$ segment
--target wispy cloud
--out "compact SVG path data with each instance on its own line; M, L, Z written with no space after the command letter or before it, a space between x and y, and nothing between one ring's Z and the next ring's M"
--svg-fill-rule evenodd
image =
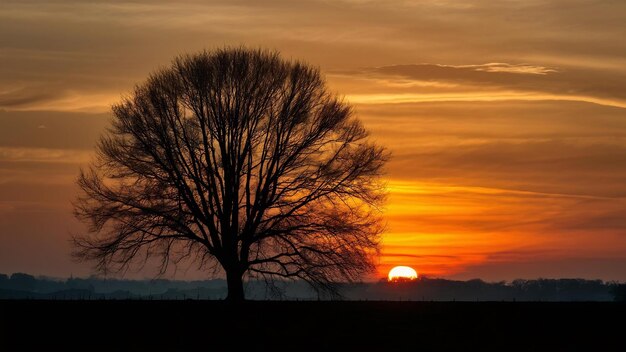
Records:
M471 65L417 64L383 66L348 72L337 72L339 76L348 81L352 78L358 80L360 84L371 85L367 92L348 94L349 99L354 103L385 104L417 102L468 101L505 101L509 100L534 101L578 101L617 107L626 108L626 73L619 73L608 71L597 71L585 69L572 69L560 70L556 68L524 64L495 63Z
M512 101L559 101L584 102L613 107L626 108L626 101L605 99L591 97L571 95L561 95L526 92L510 92L494 90L490 92L469 93L449 93L439 94L435 93L427 94L422 93L370 94L351 94L346 96L349 102L356 104L397 104L431 102L489 102Z
M551 73L557 72L556 69L526 64L519 64L497 63L486 63L488 64L476 65L469 65L464 67L474 68L476 71L497 72L505 72L523 74L534 74L545 75Z
M93 152L85 150L52 149L44 148L28 148L6 147L0 147L0 162L27 162L50 163L72 163L77 164L86 162L93 156Z

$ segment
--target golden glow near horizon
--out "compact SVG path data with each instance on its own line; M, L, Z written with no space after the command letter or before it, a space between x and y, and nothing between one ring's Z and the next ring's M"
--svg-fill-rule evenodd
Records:
M417 280L418 276L417 272L413 268L405 266L396 266L391 269L388 274L388 282L410 281Z
M594 0L573 2L566 0L509 1L323 1L240 1L120 2L64 0L44 3L26 0L2 4L0 40L0 264L0 273L24 272L62 277L90 274L90 266L73 263L69 256L69 234L85 230L71 215L70 201L77 190L73 184L80 166L93 154L93 145L110 120L110 107L155 69L168 64L175 55L228 44L278 49L284 57L303 60L321 68L331 90L346 98L377 142L388 147L392 155L385 174L389 195L385 211L387 223L375 278L384 278L392 267L403 265L419 268L421 275L469 279L505 280L542 277L579 277L626 281L626 41L626 2ZM177 278L203 278L205 274L192 269L177 271ZM144 271L132 275L147 277L151 273Z

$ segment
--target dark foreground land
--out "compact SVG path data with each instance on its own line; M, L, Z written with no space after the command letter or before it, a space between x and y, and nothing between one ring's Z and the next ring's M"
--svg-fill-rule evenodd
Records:
M300 351L307 350L376 351L483 350L506 351L626 351L626 304L607 302L574 303L510 302L345 302L335 301L309 302L251 301L237 307L220 301L62 301L0 300L0 351L38 350L43 351L231 351Z

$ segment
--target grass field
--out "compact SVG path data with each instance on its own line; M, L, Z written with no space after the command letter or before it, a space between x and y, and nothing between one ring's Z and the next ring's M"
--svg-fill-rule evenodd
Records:
M625 330L626 304L605 302L571 303L514 302L284 302L250 301L236 307L220 301L64 301L0 300L0 351L38 350L43 351L208 351L235 350L258 351L324 351L328 350L373 351L487 350L506 351L622 351L626 349Z

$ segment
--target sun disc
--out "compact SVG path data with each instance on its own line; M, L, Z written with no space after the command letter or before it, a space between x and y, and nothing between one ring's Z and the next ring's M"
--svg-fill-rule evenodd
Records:
M418 275L416 271L412 268L407 266L396 266L389 271L388 278L388 282L408 281L412 281L417 279Z

